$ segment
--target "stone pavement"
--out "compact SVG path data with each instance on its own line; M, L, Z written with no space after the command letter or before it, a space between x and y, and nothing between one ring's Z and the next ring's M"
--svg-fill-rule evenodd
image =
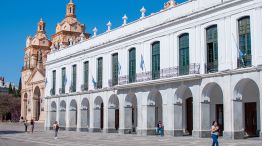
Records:
M123 135L116 134L96 133L78 132L60 131L58 140L53 138L55 132L51 131L44 131L41 124L36 125L36 130L34 134L28 133L23 133L23 124L14 124L0 123L0 146L211 146L211 139L204 139L188 137L174 137L168 136L164 137L152 136ZM262 140L258 138L251 138L253 139L237 140L231 140L219 139L221 146L262 146Z

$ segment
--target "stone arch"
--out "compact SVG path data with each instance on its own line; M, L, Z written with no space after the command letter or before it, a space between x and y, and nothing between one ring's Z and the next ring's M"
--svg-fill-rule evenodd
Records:
M155 134L155 128L158 122L159 121L163 121L163 113L162 102L162 98L161 93L157 90L152 90L149 94L147 100L147 134L150 135Z
M59 123L61 128L64 129L66 126L66 121L65 123L66 115L66 107L67 109L66 105L67 106L65 101L63 100L61 101L59 107L60 105L59 110L60 110L59 113Z
M125 115L124 113L125 119L125 123L124 121L125 126L125 130L124 133L129 134L134 133L136 132L137 124L137 98L135 94L133 93L131 93L127 95L125 99L125 105L124 109Z
M202 91L201 102L201 128L204 134L203 138L204 137L206 137L210 136L210 134L209 130L211 126L212 121L217 121L219 125L220 129L220 135L224 134L223 133L224 127L224 115L223 96L223 91L221 87L218 83L214 82L209 82L211 83L206 84L203 89Z
M117 132L119 128L119 101L117 95L114 94L110 96L108 103L108 132L111 133Z
M190 88L184 85L182 85L178 87L175 93L174 106L174 129L177 129L173 131L175 136L188 135L192 135L193 127L193 96L191 91Z
M52 101L50 107L50 112L49 110L50 114L50 127L52 127L52 126L56 120L57 106L55 101Z
M70 129L68 130L76 130L77 122L77 111L78 113L77 109L78 109L77 103L75 99L71 100L69 107L69 123Z
M87 98L83 98L82 102L81 103L81 131L87 131L90 125L89 126L90 113L89 104L89 100Z
M101 96L97 96L94 101L94 124L93 122L94 126L94 132L101 132L101 131L104 127L104 104L103 100Z
M41 104L40 102L41 98L41 94L40 89L37 85L34 89L33 96L33 111L32 109L33 113L33 119L36 121L38 121L40 117L41 109Z
M260 108L261 108L260 101L260 93L258 85L254 80L247 78L239 80L234 88L234 93L233 91L234 97L233 105L234 129L236 131L241 131L240 135L243 137L248 136L246 137L253 136L259 136L258 131L262 130L261 129L261 125Z

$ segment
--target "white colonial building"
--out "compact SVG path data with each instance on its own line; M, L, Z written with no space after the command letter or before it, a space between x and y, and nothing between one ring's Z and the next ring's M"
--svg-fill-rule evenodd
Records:
M46 78L45 98L47 116L46 123L46 128L50 128L54 121L58 121L63 129L70 130L97 132L116 132L128 134L135 134L150 135L155 133L155 128L158 121L163 121L165 134L174 136L191 135L197 137L209 137L211 122L217 120L221 129L221 133L224 137L236 139L248 136L261 136L262 116L262 73L262 0L190 0L184 3L178 4L170 0L161 11L145 16L146 8L141 8L141 18L131 23L127 23L127 16L123 16L123 26L111 30L111 23L107 23L108 31L96 36L97 28L94 29L94 35L86 40L82 40L78 43L70 43L70 46L58 49L53 49L47 58L46 67Z

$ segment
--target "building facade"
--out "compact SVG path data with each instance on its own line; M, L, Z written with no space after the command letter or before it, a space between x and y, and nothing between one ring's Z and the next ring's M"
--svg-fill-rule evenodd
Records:
M127 17L123 16L123 26L112 30L109 23L107 32L97 36L95 28L93 37L70 46L54 50L47 56L46 75L48 82L45 89L46 109L47 116L45 124L46 128L51 127L54 121L58 121L61 127L67 130L98 132L117 132L125 134L154 135L157 121L163 121L165 134L176 136L191 135L195 137L210 137L210 129L212 121L217 120L221 129L221 134L226 138L236 139L251 136L261 136L262 99L261 95L262 75L262 52L260 48L262 37L262 0L194 0L179 4L171 0L165 4L164 9L145 17L146 8L141 8L141 18L131 23L127 23Z
M25 54L24 55L24 65L22 68L22 75L21 80L22 84L21 95L21 117L28 120L34 119L34 120L43 122L45 119L44 105L44 101L45 75L45 64L47 56L47 55L50 51L51 41L47 38L45 28L45 22L41 19L39 23L38 24L37 32L35 36L33 37L29 36L26 41L26 47L24 50Z
M51 40L49 40L46 34L45 27L45 22L41 19L38 25L38 29L36 35L33 37L27 37L24 59L24 65L22 69L22 76L21 107L21 117L25 117L27 119L33 119L37 121L43 122L46 118L45 113L45 106L44 101L45 90L44 90L48 80L46 78L46 64L47 54L52 50L56 50L60 48L69 46L74 44L89 37L89 33L85 33L85 26L78 21L75 14L75 5L71 0L66 7L66 17L62 22L57 24L56 31Z

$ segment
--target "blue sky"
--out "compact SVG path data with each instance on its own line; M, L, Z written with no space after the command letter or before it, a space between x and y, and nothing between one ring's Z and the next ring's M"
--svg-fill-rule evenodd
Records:
M37 24L41 17L46 23L46 30L49 37L54 33L56 24L64 18L65 14L65 7L69 0L2 0L0 12L1 16L0 31L0 76L4 76L7 81L15 82L17 85L21 74L21 68L23 64L23 59L26 37L29 35L33 36L35 33L37 28ZM112 28L119 27L122 23L122 18L125 13L128 17L128 22L133 21L139 18L141 13L139 11L144 5L147 10L146 15L157 12L163 8L163 4L169 0L73 0L77 7L76 10L77 17L80 22L85 24L87 28L86 31L92 34L92 29L97 26L99 34L107 30L106 23L110 20L112 24ZM178 4L187 0L177 0Z

